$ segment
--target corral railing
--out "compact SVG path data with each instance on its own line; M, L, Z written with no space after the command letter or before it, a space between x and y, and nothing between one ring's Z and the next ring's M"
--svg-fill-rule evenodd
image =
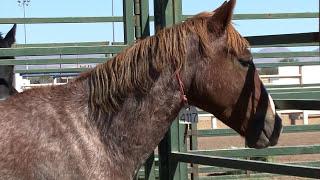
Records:
M20 24L51 24L56 23L60 24L65 23L115 23L119 22L123 23L123 36L124 42L111 42L106 41L94 42L83 42L61 43L26 44L17 44L12 48L5 48L0 50L0 56L13 56L17 59L5 59L1 60L0 65L48 65L57 64L61 65L68 64L93 64L105 62L112 55L120 52L130 44L134 43L135 39L149 35L149 31L148 12L144 10L148 9L148 1L144 0L139 1L127 0L123 0L123 16L95 17L72 17L50 18L0 18L0 24L11 24L15 23ZM16 73L27 74L36 74L41 75L51 73L77 73L89 69L76 67L74 68L55 68L47 69L43 68L39 69L35 68L31 69L24 69L16 70ZM66 57L63 55L74 55L74 57ZM98 54L101 56L88 56L91 55L96 55ZM55 56L56 58L48 57L50 56ZM84 57L80 55L87 55Z
M123 22L124 34L124 42L119 43L103 41L99 42L55 43L45 44L17 44L14 48L0 49L0 56L14 56L18 59L6 59L0 61L0 65L37 65L97 63L105 62L113 54L120 52L138 38L150 35L149 21L155 21L155 29L165 27L181 21L190 16L182 14L181 0L166 0L154 1L155 17L149 16L148 5L148 0L123 0L123 16L103 17L76 17L54 18L0 18L0 24L12 24L75 23L99 23ZM320 154L320 149L319 145L291 147L276 147L260 150L246 148L234 150L217 150L203 151L196 149L197 137L210 136L222 136L235 135L235 132L229 129L203 130L197 130L194 124L188 132L191 148L188 152L183 138L185 125L175 121L166 136L160 144L159 149L159 170L155 165L154 154L147 160L143 178L148 179L181 179L187 179L190 172L192 179L197 179L199 173L206 173L213 172L218 168L208 167L199 167L195 164L201 164L219 167L219 172L222 168L230 168L297 176L319 178L320 174L320 168L298 165L270 163L239 159L231 159L231 157L248 157L271 156L299 154ZM295 85L268 86L268 90L274 98L278 109L293 109L320 110L319 92L320 84L305 85L300 83ZM318 46L319 42L319 32L260 36L246 37L253 47L285 47ZM275 13L273 14L235 14L234 19L239 20L260 19L319 18L319 13ZM307 51L297 51L295 52L257 53L253 53L254 58L319 57L319 52ZM78 73L89 68L69 68L35 69L16 70L17 73L44 75L52 73ZM320 61L311 61L309 62L288 62L266 63L257 63L257 68L291 66L299 66L320 65ZM284 133L319 131L320 125L309 125L305 126L289 126L284 128ZM102 54L106 56L100 57L50 58L33 58L37 56L62 55L87 55L90 54ZM27 59L19 59L22 56L31 56ZM309 164L318 166L318 161ZM193 163L188 167L186 163Z

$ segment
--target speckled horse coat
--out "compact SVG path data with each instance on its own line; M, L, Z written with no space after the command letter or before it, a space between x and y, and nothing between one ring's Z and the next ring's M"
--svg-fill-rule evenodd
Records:
M83 74L74 81L65 85L33 89L10 97L5 101L0 103L0 179L108 179L112 180L133 179L136 172L163 137L174 119L182 107L180 86L175 75L178 73L184 86L184 90L190 104L197 106L215 115L245 138L250 147L262 148L267 146L276 144L281 128L281 120L276 116L272 102L264 88L253 65L247 42L239 35L230 22L235 1L231 0L212 12L200 14L176 26L162 30L154 36L139 41L110 60Z

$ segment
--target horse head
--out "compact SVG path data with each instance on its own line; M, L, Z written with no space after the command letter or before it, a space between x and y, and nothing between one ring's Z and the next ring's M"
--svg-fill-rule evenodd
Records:
M253 62L253 58L249 48L249 44L235 29L231 23L235 0L231 0L212 12L202 13L187 21L186 23L194 26L189 41L196 45L189 47L185 69L183 73L190 81L186 80L187 84L189 82L187 93L190 103L207 111L213 114L227 125L245 137L248 147L263 148L277 143L282 127L281 119L277 114L275 110L275 106L272 99L268 94L260 78Z

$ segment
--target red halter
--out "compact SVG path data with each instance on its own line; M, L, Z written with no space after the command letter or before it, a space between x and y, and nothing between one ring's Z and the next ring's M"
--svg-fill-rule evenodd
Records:
M178 71L176 71L176 77L178 81L181 95L179 96L181 96L181 100L183 104L183 105L187 105L188 104L188 100L184 92L184 87L183 83L181 79Z
M176 71L176 77L178 81L180 90L180 95L182 104L185 106L189 105L188 104L188 100L184 92L184 86L180 76L179 71ZM184 138L184 143L186 143L187 137L187 133L189 128L189 124L188 123L185 127Z

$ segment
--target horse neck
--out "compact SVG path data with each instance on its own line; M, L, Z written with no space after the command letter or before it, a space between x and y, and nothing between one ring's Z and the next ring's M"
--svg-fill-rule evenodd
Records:
M150 91L143 95L130 95L125 99L122 107L118 112L106 116L108 128L102 135L108 156L112 159L113 164L120 173L129 172L128 177L133 177L135 172L144 162L150 154L156 147L165 134L173 120L177 115L181 107L181 95L179 89L178 82L175 76L168 70L163 72L150 90Z

